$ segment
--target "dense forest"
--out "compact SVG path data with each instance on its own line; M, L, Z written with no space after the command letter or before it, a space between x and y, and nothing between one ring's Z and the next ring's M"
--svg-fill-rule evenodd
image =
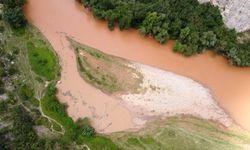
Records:
M224 25L222 17L218 8L213 6L209 3L205 4L201 4L196 0L151 0L78 0L87 8L91 11L96 18L108 20L108 27L112 30L117 24L121 30L131 28L135 28L139 30L139 32L145 36L150 36L155 38L159 43L163 44L170 39L176 40L173 50L175 52L179 52L187 56L204 52L205 48L213 50L216 53L225 56L230 62L232 64L239 66L250 66L250 40L239 40L239 36L234 29L229 29Z

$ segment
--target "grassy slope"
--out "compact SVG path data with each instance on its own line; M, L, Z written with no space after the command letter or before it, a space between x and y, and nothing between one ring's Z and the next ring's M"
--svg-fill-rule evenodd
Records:
M52 121L41 121L45 119L39 112L39 99L41 98L46 87L46 83L47 79L45 77L41 76L35 72L32 68L33 63L28 59L28 50L33 50L28 48L28 42L32 42L34 44L39 46L36 47L45 49L50 52L53 57L54 62L53 67L56 69L51 73L58 74L59 70L59 65L50 45L46 42L45 38L41 35L37 29L30 25L25 28L12 30L8 24L1 20L0 21L0 25L3 30L1 34L1 38L3 38L4 42L3 48L6 54L10 55L13 59L12 63L18 71L15 73L14 78L10 78L11 82L9 81L12 85L9 87L15 87L13 92L12 90L8 90L8 94L11 99L7 99L8 107L10 111L6 113L7 116L12 114L12 107L20 105L26 109L29 114L34 120L36 125L42 125L48 128L50 128L52 124L56 123ZM43 68L47 68L47 66L43 66ZM56 76L52 79L55 80ZM41 51L38 52L38 56Z
M132 150L152 149L156 150L159 149L181 150L227 150L250 149L250 138L249 134L243 133L243 131L222 129L215 124L208 121L193 118L189 117L183 117L179 118L177 117L169 118L169 119L163 123L157 123L153 125L149 128L144 129L138 133L118 133L111 136L115 143L125 149Z
M26 53L27 53L31 68L32 71L41 77L45 80L55 80L58 74L59 70L59 64L55 54L51 46L50 45L42 35L41 33L40 33L33 27L28 26L26 29L19 29L15 31L17 35L21 38L26 45Z

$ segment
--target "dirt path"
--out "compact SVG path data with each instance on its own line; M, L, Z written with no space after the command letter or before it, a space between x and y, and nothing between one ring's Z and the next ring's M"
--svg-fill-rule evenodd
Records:
M41 99L39 102L39 109L41 113L41 115L49 120L51 124L52 124L50 128L52 131L53 132L64 135L65 131L64 127L58 122L54 119L44 114L44 113L41 107ZM52 121L56 123L58 125L59 125L62 131L61 132L59 131L54 130L53 127Z

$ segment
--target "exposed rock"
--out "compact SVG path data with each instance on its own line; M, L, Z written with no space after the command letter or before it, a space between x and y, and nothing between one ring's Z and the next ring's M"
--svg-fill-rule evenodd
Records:
M235 28L237 32L242 32L246 31L250 29L250 1L248 0L197 0L202 3L211 2L213 5L218 6L221 11L222 16L225 23L229 28Z
M43 137L49 137L53 136L53 133L49 130L51 129L49 129L44 126L35 126L34 128L36 132L38 135L38 136Z
M1 100L6 101L8 98L9 97L5 94L1 95L0 96L0 102Z

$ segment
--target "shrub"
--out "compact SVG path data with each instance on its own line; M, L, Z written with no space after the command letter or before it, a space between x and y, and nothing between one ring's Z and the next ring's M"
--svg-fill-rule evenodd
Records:
M11 26L15 28L19 28L25 26L26 22L26 20L23 13L22 8L22 7L24 4L24 0L5 0L3 1L4 5L3 14L3 19L8 22Z

